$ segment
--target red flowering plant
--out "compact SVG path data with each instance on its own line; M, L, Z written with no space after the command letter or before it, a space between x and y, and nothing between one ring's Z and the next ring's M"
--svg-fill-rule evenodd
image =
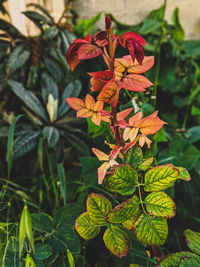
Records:
M92 148L93 153L102 163L98 170L98 183L103 185L108 190L114 193L115 197L125 200L116 207L112 207L111 201L101 194L93 193L88 196L86 204L86 211L78 217L75 223L76 230L83 239L90 239L96 237L100 231L100 227L107 228L103 236L105 246L117 257L125 256L129 248L130 239L128 231L132 231L137 239L145 245L151 246L157 259L162 259L162 254L159 247L165 243L168 233L168 227L167 220L175 216L175 203L163 190L173 185L176 179L191 180L187 170L181 167L176 167L171 164L157 166L153 165L154 158L144 158L142 148L146 146L150 149L151 143L149 136L160 130L165 123L158 116L158 111L144 118L141 111L131 116L132 108L118 112L119 99L121 90L125 89L138 92L147 90L152 84L143 74L154 65L154 56L144 56L143 48L145 41L141 36L133 32L127 32L120 37L113 34L110 17L106 16L106 25L105 30L95 34L93 45L91 35L86 36L85 39L76 39L65 55L72 72L81 60L102 56L106 65L107 70L90 73L91 90L98 93L96 102L91 95L87 94L85 100L77 98L67 98L66 101L71 108L77 111L77 117L90 118L95 125L100 125L102 121L106 122L112 131L115 143L109 144L110 154L105 153L96 148ZM118 46L127 47L129 54L117 59L115 53ZM104 106L111 107L105 110Z

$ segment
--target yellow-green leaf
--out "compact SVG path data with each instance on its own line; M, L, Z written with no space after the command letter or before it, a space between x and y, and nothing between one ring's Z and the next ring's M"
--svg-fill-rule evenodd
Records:
M34 241L32 229L32 224L31 217L27 206L26 204L24 208L25 212L25 224L26 232L26 236L30 244L33 254L35 253L34 246Z
M133 196L133 197L125 201L119 205L117 206L111 211L107 214L106 219L108 222L113 223L121 223L125 221L126 221L132 217L138 217L140 213L139 208L139 199L137 196Z
M197 260L193 259L184 258L182 259L181 260L179 266L180 267L199 267L200 265L200 264Z
M173 185L176 180L177 180L179 176L179 172L172 164L169 164L165 165L157 166L151 169L146 173L145 178L144 190L147 192L152 191L158 191L163 190Z
M136 186L138 183L138 176L136 170L134 170L130 165L124 164L123 164L115 166L112 170L112 173L108 176L106 178L106 185L110 191L116 192L122 195L131 195L135 192Z
M200 257L197 255L193 253L185 251L181 251L183 252L174 253L167 256L163 261L158 264L159 267L176 267L180 266L181 260L185 258L190 259L196 260L200 265ZM192 265L191 267L193 267Z
M186 181L190 181L191 179L191 177L187 170L188 169L186 169L183 167L176 167L176 169L178 169L180 173L178 178Z
M85 212L78 217L75 222L75 228L78 234L83 238L87 240L87 239L91 239L95 237L99 234L100 230L100 226L96 225L90 218L87 212Z
M75 267L74 259L72 254L68 248L67 251L67 255L70 267Z
M146 206L147 212L151 215L160 217L171 218L175 216L175 210L176 206L174 202L166 193L162 192L152 192L146 197L145 202L144 200Z
M140 214L136 217L137 216L134 216L127 220L123 222L122 223L122 224L126 229L131 230L134 228L134 225Z
M101 194L97 194L93 193L88 197L86 207L87 205L87 210L88 214L92 221L99 225L105 225L106 223L105 218L104 218L112 209L112 205L110 201L105 197Z
M137 146L135 146L130 149L129 149L125 155L125 163L131 164L134 168L137 168L139 164L140 164L143 159L143 155L141 147Z
M143 170L141 171L146 171L152 164L154 159L152 156L151 158L149 158L143 161L138 165L138 169Z
M168 233L168 229L167 220L164 218L154 217L143 213L138 219L135 223L134 228L134 232L139 241L147 245L154 245L159 246L164 244L166 240Z
M200 234L199 232L195 232L189 229L187 229L184 231L184 235L186 239L186 242L191 251L192 251L200 255Z
M130 240L129 236L126 231L119 226L117 225L111 225L105 232L103 238L105 245L107 248L109 250L116 256L120 258L126 255L128 251Z
M19 258L21 258L22 254L22 252L24 244L24 240L26 236L25 220L25 209L23 209L20 221L19 230Z

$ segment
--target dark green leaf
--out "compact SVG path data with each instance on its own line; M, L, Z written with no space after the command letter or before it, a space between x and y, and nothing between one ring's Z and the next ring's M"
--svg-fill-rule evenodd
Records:
M64 163L60 163L56 165L58 166L57 167L58 175L60 180L61 188L61 192L63 197L64 205L66 204L66 183L65 170L63 164Z
M16 38L25 39L25 38L22 34L18 29L8 22L2 19L0 19L0 30L3 30L4 31L14 38Z
M54 127L50 126L46 126L45 128L44 126L43 132L44 134L47 138L49 146L50 147L52 148L55 147L55 146L59 140L59 134L58 130Z
M39 243L38 242L35 246L35 258L38 260L42 260L46 259L51 256L53 251L51 246L49 244L43 243L45 244Z
M45 104L47 103L48 99L48 95L50 94L55 98L53 99L58 99L58 88L54 80L53 79L48 73L44 72L42 74L41 82L42 92L42 96Z
M100 165L99 160L97 158L89 156L84 156L86 157L80 157L79 159L82 167L81 176L82 176L85 183L87 185L97 184L98 178L97 174L97 170Z
M141 147L137 146L135 146L128 150L128 151L125 155L125 163L129 163L130 164L135 168L137 168L140 163L141 163L143 159L143 155Z
M200 140L200 126L195 126L193 127L188 129L185 134L188 142L190 143L194 143Z
M179 8L176 7L173 12L172 15L172 23L174 26L173 34L173 38L178 41L182 41L184 38L184 30L180 22L179 15Z
M26 90L23 86L23 85L15 81L11 80L9 80L8 83L12 90L27 106L30 109L37 115L45 120L47 120L46 112L45 111L37 97L30 91Z
M52 217L45 213L41 213L35 213L31 214L33 228L38 231L44 233L51 233L53 229L53 221Z

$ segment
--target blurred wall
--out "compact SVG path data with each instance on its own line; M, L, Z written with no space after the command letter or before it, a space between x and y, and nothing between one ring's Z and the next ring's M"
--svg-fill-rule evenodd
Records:
M124 23L131 24L136 24L142 21L148 14L151 10L159 8L163 4L164 0L73 0L73 6L78 12L80 16L80 19L89 18L95 15L99 12L106 13L111 13L120 21ZM200 0L167 0L166 19L170 22L172 12L176 6L180 8L180 19L185 31L185 35L186 39L200 39ZM97 23L102 29L104 26L104 16L101 16L101 20Z

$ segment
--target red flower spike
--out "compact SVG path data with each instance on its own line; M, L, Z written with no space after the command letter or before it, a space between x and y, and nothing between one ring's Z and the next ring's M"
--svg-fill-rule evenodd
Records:
M124 34L121 37L120 43L123 47L127 47L132 58L132 59L134 63L135 57L141 66L144 57L144 53L142 47L142 46L146 44L145 40L138 34L133 32L128 32Z
M105 26L106 30L109 30L111 27L112 22L110 17L107 15L105 15Z

